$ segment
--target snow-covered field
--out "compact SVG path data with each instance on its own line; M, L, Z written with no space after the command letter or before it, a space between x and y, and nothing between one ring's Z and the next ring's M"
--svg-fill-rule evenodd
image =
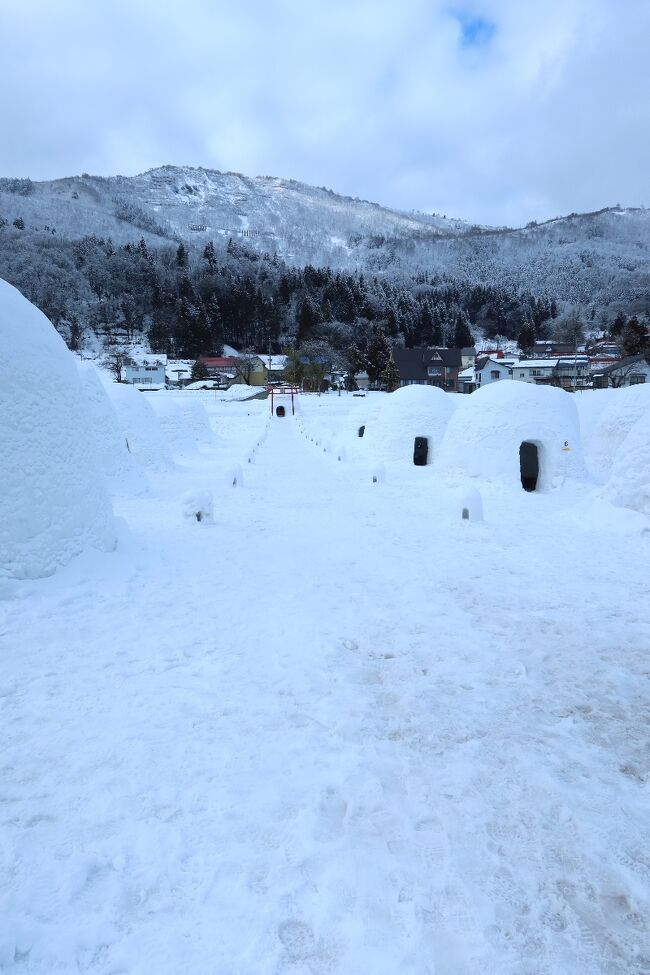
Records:
M566 481L561 490L530 494L494 481L480 484L485 521L461 520L459 492L432 468L385 462L385 479L373 484L374 463L350 434L362 417L377 417L377 397L302 396L297 417L272 418L266 401L225 401L219 393L159 393L153 407L172 459L144 458L141 467L147 486L116 474L111 487L119 541L115 552L85 552L49 578L6 582L1 603L0 970L23 975L88 972L104 975L397 975L639 975L650 971L650 830L648 773L650 617L647 598L650 533L645 515L608 504L589 480ZM214 523L187 518L188 502L212 492ZM198 403L210 418L208 437ZM189 436L181 450L184 415Z

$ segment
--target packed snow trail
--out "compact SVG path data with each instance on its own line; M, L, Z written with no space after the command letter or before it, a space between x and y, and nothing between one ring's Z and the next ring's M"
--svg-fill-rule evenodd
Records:
M641 580L620 574L632 544L646 554L649 540L571 532L537 511L537 520L511 508L509 527L519 544L504 545L504 524L471 525L442 519L429 470L390 477L385 485L373 485L366 466L342 463L301 436L295 420L272 421L267 438L244 469L245 488L227 490L212 454L198 458L190 475L215 489L215 527L186 523L179 515L180 482L162 480L158 496L122 502L127 526L118 556L80 560L57 578L22 588L23 598L6 605L1 699L3 726L0 969L20 973L96 972L104 975L300 974L547 975L646 973L650 964L648 933L647 671L648 623ZM595 627L590 591L613 607Z

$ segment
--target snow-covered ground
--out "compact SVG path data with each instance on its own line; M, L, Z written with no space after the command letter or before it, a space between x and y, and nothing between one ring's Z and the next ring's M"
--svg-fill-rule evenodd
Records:
M647 597L650 523L641 513L611 506L589 481L567 481L560 490L532 495L496 482L480 484L485 521L461 520L461 497L429 467L386 463L386 481L373 484L373 463L362 440L341 455L339 432L378 415L373 397L301 396L298 415L271 419L268 402L226 400L218 393L160 393L155 409L174 461L147 467L148 490L112 489L119 539L115 553L87 552L47 579L10 582L0 607L0 710L3 732L0 789L0 970L25 975L87 972L108 975L636 975L650 971L650 788L648 775L650 616ZM187 519L185 497L212 492L215 523ZM192 444L178 451L182 397L192 397ZM214 436L205 438L197 403L205 407Z

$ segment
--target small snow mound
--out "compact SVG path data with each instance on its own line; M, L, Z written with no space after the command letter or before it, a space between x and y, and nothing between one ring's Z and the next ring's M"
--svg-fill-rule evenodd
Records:
M477 489L471 486L460 490L457 496L457 503L461 516L461 520L476 521L483 521L483 507L481 495Z
M3 346L0 361L0 416L0 579L37 579L51 574L87 548L109 551L115 546L115 526L108 496L95 451L83 390L72 356L48 319L13 287L0 279L0 332Z
M385 462L398 462L414 464L414 442L416 437L425 439L427 448L426 464L431 464L442 442L447 425L454 411L454 407L450 396L438 387L413 384L386 395L380 405L375 421L369 424L363 437L374 457Z
M243 487L244 483L242 470L241 466L237 465L236 466L229 468L226 474L226 478L225 478L227 486L238 487Z
M451 481L462 481L467 476L506 483L518 488L522 486L520 451L524 443L536 447L539 468L536 486L538 490L550 490L561 486L567 478L584 478L585 473L577 411L571 394L557 388L506 380L489 385L463 398L449 423L436 465L438 472Z
M105 388L116 411L130 451L139 463L152 470L161 471L171 467L173 462L157 416L147 399L147 395L153 396L157 394L144 394L129 385L110 382L106 382Z
M204 490L193 490L184 494L182 498L182 508L184 517L204 524L213 524L213 497L211 492Z
M604 497L617 506L629 508L650 516L650 412L645 412L636 422L617 451L610 478L603 491Z

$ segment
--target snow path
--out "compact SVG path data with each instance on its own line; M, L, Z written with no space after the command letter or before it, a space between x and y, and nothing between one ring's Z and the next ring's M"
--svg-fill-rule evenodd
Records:
M563 973L643 973L649 971L648 618L644 581L622 569L648 558L648 536L600 535L554 526L544 498L531 520L531 499L489 499L487 525L443 519L429 470L404 472L374 486L362 464L341 464L301 436L296 422L274 421L252 464L244 465L245 488L227 491L211 453L198 456L193 473L215 492L215 526L190 525L179 516L180 486L170 479L157 497L123 503L129 530L121 558L100 557L44 583L23 587L23 598L3 606L0 705L4 731L0 805L0 969L20 973L97 972L103 975L301 973L559 975ZM503 544L506 517L517 544Z

